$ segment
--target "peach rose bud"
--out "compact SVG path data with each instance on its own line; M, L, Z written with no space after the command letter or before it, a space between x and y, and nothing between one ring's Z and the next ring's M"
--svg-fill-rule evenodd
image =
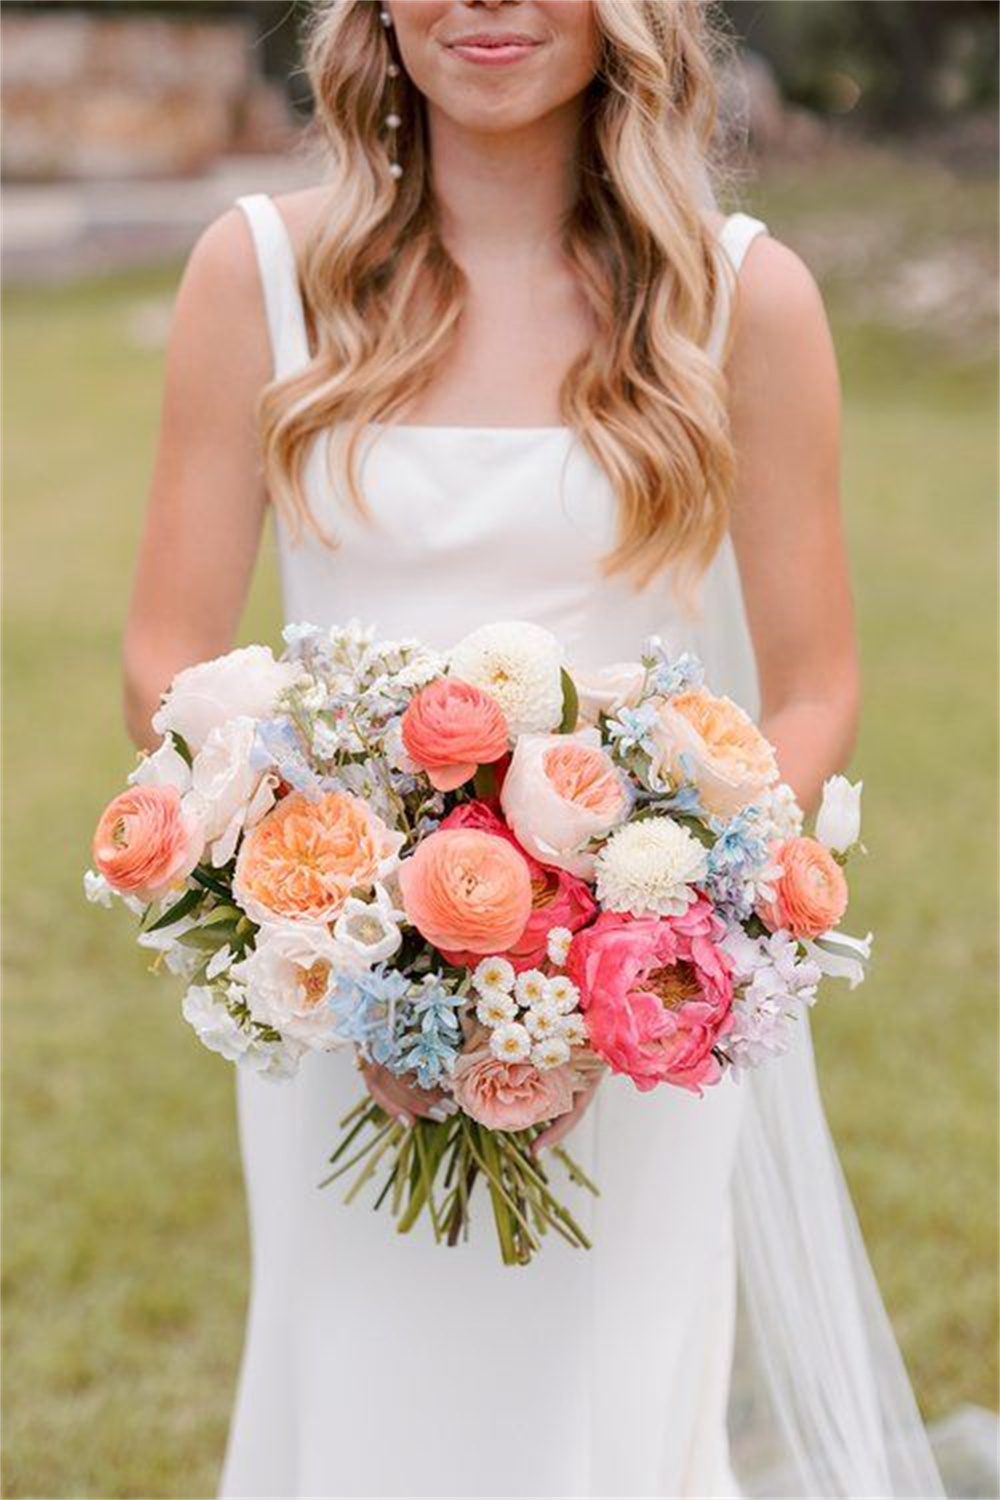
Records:
M103 811L92 839L92 856L96 868L114 890L151 902L183 883L201 857L204 847L204 831L198 816L184 807L177 786L169 785L135 785L114 798Z
M757 914L770 930L787 929L797 938L816 938L837 925L846 910L848 899L848 885L842 869L828 849L816 839L808 836L797 836L782 842L772 848L772 859L782 867L783 872L774 883L775 895L774 900L758 902Z
M431 833L399 867L399 882L407 918L426 940L439 949L467 951L484 955L501 953L519 939L532 911L532 887L528 863L509 840L471 828L448 828Z
M470 780L480 765L497 761L505 754L508 744L508 727L502 709L490 694L471 684L445 677L430 683L415 696L403 714L400 728L404 747L411 760L427 774L433 786L440 791L450 791Z

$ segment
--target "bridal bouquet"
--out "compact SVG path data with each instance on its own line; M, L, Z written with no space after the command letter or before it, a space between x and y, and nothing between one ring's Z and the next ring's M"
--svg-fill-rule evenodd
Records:
M289 1078L309 1052L349 1047L373 1084L343 1121L327 1182L355 1169L348 1197L374 1179L404 1232L425 1211L439 1241L467 1237L473 1188L480 1177L488 1189L504 1262L527 1262L548 1229L586 1247L586 1233L556 1193L535 1140L606 1073L623 1074L641 1091L669 1085L696 1092L781 1054L825 973L860 982L871 945L837 930L849 900L844 865L859 841L861 784L830 777L812 836L767 740L741 706L709 689L699 659L649 639L637 660L592 675L568 670L557 638L530 622L486 624L443 655L415 640L385 641L353 621L344 627L286 626L281 657L257 644L178 672L152 720L162 743L138 763L98 821L85 894L108 906L116 895L140 917L138 942L187 983L182 1013L207 1047L272 1079ZM551 1151L579 1187L599 1190L559 1145ZM392 1108L394 1086L410 1121Z

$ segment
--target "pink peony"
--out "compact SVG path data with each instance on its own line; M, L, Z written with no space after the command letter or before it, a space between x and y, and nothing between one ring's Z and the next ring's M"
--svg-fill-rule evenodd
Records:
M599 908L587 883L565 871L544 866L523 850L506 824L489 805L481 801L471 801L455 807L441 822L440 828L459 827L476 828L507 840L518 850L527 864L531 880L532 908L523 932L510 947L500 950L518 971L540 966L546 957L547 935L551 927L564 927L574 932L592 920ZM473 967L481 955L461 951L443 952L448 963Z
M452 1079L454 1097L463 1111L490 1130L520 1131L568 1112L573 1107L575 1074L569 1063L542 1071L530 1062L509 1063L494 1057L487 1044L457 1058Z
M178 788L172 784L138 785L119 794L107 805L98 822L92 841L92 855L96 869L114 890L150 902L183 885L204 852L205 834L201 820L183 805Z
M757 914L770 930L787 929L796 937L814 938L835 927L845 912L848 901L848 885L843 871L826 846L808 835L788 839L771 848L772 859L783 868L783 874L774 882L775 896L773 901L758 902Z
M680 916L640 918L608 912L573 938L566 967L580 990L580 1007L585 1013L591 1047L617 1072L627 1074L643 1092L664 1081L701 1093L702 1085L718 1082L722 1069L712 1050L718 1038L730 1029L733 990L731 958L718 944L726 929L707 899L701 896Z
M404 746L411 760L426 773L436 790L450 791L471 779L480 765L497 761L507 752L508 729L505 717L496 699L482 689L447 676L430 683L413 698L402 716L401 733Z
M423 937L442 952L461 949L482 956L502 952L519 938L531 913L532 891L526 859L507 840L474 828L440 828L426 837L399 867L399 879L406 916Z

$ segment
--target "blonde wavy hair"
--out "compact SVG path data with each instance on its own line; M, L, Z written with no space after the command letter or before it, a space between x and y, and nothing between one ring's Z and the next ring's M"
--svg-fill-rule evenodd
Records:
M703 213L712 202L713 140L718 110L716 66L729 38L710 21L704 0L593 0L601 46L598 69L587 91L579 144L579 190L561 226L564 255L582 287L593 322L593 338L565 375L560 392L560 413L610 479L618 500L617 542L601 562L605 574L626 570L641 588L668 563L677 567L681 598L686 608L726 529L735 474L722 371L705 349L720 295L735 298L737 281ZM304 64L315 102L313 130L329 160L328 209L311 228L300 256L299 273L313 356L304 370L265 385L257 410L266 483L297 539L305 522L328 547L337 545L310 510L302 478L308 448L326 431L328 472L340 472L354 506L368 514L357 476L359 445L366 423L390 421L433 379L454 343L467 280L441 241L431 183L425 100L399 66L397 151L405 174L392 177L384 121L391 63L400 61L372 0L315 0L306 24Z

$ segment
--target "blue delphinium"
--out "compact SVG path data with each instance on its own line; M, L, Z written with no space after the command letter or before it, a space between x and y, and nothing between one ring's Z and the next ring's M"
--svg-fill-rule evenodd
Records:
M402 1040L403 1051L402 1062L405 1069L416 1071L420 1087L431 1088L440 1083L444 1075L451 1073L462 1042L462 1034L457 1012L463 997L449 990L437 975L429 975L411 988L407 1006L414 1027Z
M649 691L668 697L704 685L705 678L704 667L699 657L693 652L683 651L671 656L658 637L650 637L644 645L642 659L649 672L648 685Z
M708 872L705 884L710 897L738 922L744 920L752 914L756 898L755 878L767 863L768 843L751 808L746 808L727 820L711 817L708 824L717 837L708 854Z
M650 733L657 723L657 712L653 705L645 704L635 709L624 707L606 720L606 731L615 749L623 756L627 756L630 751L637 750L652 756L655 747Z
M398 1072L401 1053L401 1035L404 1028L403 1002L411 983L405 975L382 962L369 971L356 974L338 974L327 1002L335 1022L337 1035L344 1040L356 1043L372 1061Z
M289 718L280 717L257 721L248 760L251 768L257 770L275 769L290 786L311 796L318 796L322 789L321 779L310 765L296 727Z

